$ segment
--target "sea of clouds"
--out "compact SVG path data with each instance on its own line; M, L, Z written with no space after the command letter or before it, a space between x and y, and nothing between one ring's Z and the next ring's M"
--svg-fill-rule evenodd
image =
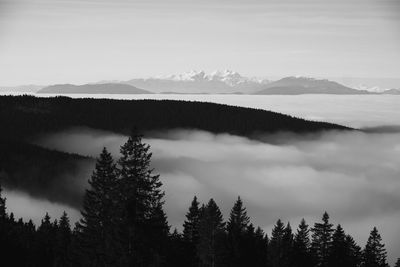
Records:
M388 248L392 260L400 253L400 181L400 132L395 128L368 128L368 132L356 131L333 131L305 136L283 133L258 137L261 141L225 134L214 134L202 131L178 130L150 134L144 141L150 144L153 155L152 165L156 173L160 173L166 195L165 207L171 226L180 229L189 205L195 194L201 202L206 202L210 198L214 198L227 218L229 211L238 195L243 199L253 223L262 227L269 233L278 218L291 222L294 229L303 217L311 224L320 219L324 211L330 213L333 223L340 223L363 246L373 226L377 226ZM117 159L120 146L127 140L126 136L106 132L77 128L65 132L46 135L34 141L44 147L96 157L105 145ZM29 196L16 192L7 192L8 208L24 218L34 218L48 210L57 216L61 208L69 211L73 220L77 220L79 216L77 209L66 206L59 207L57 203L47 203L43 200L27 200ZM83 179L76 190L83 191L87 184L87 179ZM67 186L65 180L61 180L60 190Z

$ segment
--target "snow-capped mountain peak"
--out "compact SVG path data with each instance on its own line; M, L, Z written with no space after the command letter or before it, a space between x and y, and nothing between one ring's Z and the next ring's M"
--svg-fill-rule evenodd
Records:
M207 77L209 80L220 81L225 83L231 86L234 86L244 82L247 82L249 79L240 75L239 73L231 70L226 70L222 71L215 71L208 75L207 76Z
M200 71L192 70L191 71L182 73L180 74L176 74L165 77L165 79L177 81L200 81L205 79L206 77L206 75L204 71Z
M260 84L265 82L265 80L261 79L244 77L237 72L227 69L225 70L218 70L207 74L203 71L199 71L193 70L181 74L177 74L161 77L157 77L157 79L165 79L175 81L189 81L193 82L198 81L196 82L209 81L222 82L232 87L236 86L240 84L251 82Z

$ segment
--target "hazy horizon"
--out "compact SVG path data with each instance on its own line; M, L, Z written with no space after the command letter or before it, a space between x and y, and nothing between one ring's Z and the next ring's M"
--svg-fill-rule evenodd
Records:
M278 1L273 0L265 1L258 0L210 1L159 0L141 1L116 0L111 2L102 0L77 1L47 0L0 0L0 57L1 85L73 83L79 84L104 80L125 80L137 77L145 77L180 73L196 68L210 72L217 69L233 69L245 76L276 77L290 76L333 77L400 77L400 52L398 48L400 44L400 2L395 0L382 1L368 0L325 1L309 0L300 2L292 0Z

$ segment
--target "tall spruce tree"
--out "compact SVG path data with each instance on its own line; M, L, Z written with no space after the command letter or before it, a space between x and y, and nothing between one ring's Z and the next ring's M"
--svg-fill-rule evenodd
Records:
M244 247L244 237L250 220L248 216L247 217L247 212L240 197L239 196L231 210L229 219L227 223L228 245L227 243L228 252L229 266L244 266L248 261L248 255L245 254L246 250ZM254 226L253 228L253 232L248 232L248 236L252 236L249 234L254 234Z
M199 242L197 246L197 254L200 260L200 266L207 267L215 267L222 266L225 259L225 248L224 244L225 236L225 225L222 214L219 208L213 199L210 199L208 203L203 210L202 215L200 219L199 230Z
M167 236L169 228L165 221L165 214L161 217L164 193L161 189L162 184L159 179L159 175L154 175L153 170L150 165L151 161L152 153L149 152L150 146L142 142L142 136L133 131L125 144L120 147L121 157L119 161L119 182L121 194L121 202L124 205L122 218L125 235L124 249L127 259L127 264L137 266L156 266L160 265L163 257L159 242L163 243ZM151 229L149 223L158 225L164 229L159 229L159 235L150 234ZM154 240L149 240L149 236L158 238Z
M184 221L183 228L183 237L186 242L194 244L197 243L198 239L198 234L199 236L198 229L200 216L200 212L199 203L196 196L194 196L194 197L189 208L189 210L186 215L186 220Z
M307 267L312 266L312 260L310 250L311 245L310 240L309 234L310 230L308 225L304 219L302 219L299 225L296 233L294 237L293 248L293 266L296 267Z
M329 221L329 216L327 212L324 212L322 219L322 223L315 223L312 229L312 245L311 245L313 256L315 259L315 263L317 267L327 267L329 254L332 242L332 232L334 231L333 226Z
M255 236L255 241L254 261L254 265L251 266L262 267L269 267L270 265L268 259L268 245L269 241L268 237L260 227L256 227L258 228L255 231L254 238ZM249 228L248 231L249 233Z
M283 260L281 266L286 267L292 267L293 265L293 241L294 237L292 231L290 223L288 222L286 227L285 227L282 239L282 246Z
M386 259L387 255L387 253L384 244L382 243L382 239L376 227L375 226L371 232L364 250L364 263L363 267L388 267L388 264Z
M346 235L345 241L346 243L347 256L346 254L347 261L346 262L347 266L356 267L357 267L361 266L362 260L362 254L361 247L357 245L357 244L353 238L349 235Z
M81 246L80 251L84 260L84 265L89 266L118 266L121 264L119 235L118 231L119 227L118 185L117 180L116 166L111 155L104 147L97 161L94 172L89 180L90 187L86 191L84 198L82 213L82 218L78 225L78 239Z
M346 235L343 229L339 223L336 228L332 236L332 242L328 258L328 265L329 267L333 267L340 266L347 267L348 263L347 255L348 256L349 255L346 242Z
M56 237L57 225L54 221L52 224L50 216L47 212L45 216L42 220L41 224L38 228L37 232L37 236L38 258L41 259L41 266L45 267L49 267L54 265L55 253L54 252Z
M183 240L186 244L185 250L186 252L185 258L187 259L185 261L188 266L198 266L198 259L196 249L198 243L199 237L199 228L200 212L199 203L196 196L194 196L188 211L186 215L186 219L183 225Z
M56 231L55 252L55 260L54 267L63 267L72 266L70 255L71 255L71 246L72 236L69 219L67 213L64 211L59 221L58 226Z
M284 240L283 242L285 231L285 227L283 223L279 218L272 230L271 240L270 238L270 240L268 249L270 262L272 267L282 267L285 261L284 256Z

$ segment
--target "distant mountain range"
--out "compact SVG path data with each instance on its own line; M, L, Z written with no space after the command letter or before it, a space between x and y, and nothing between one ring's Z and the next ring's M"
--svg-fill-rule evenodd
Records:
M250 78L245 77L236 72L230 70L218 71L208 74L203 71L192 71L181 74L162 77L158 77L146 79L134 79L122 82L128 84L151 91L155 93L204 93L208 94L237 93L250 94L262 89L264 85L269 83L269 81L264 79Z
M236 72L229 70L217 71L208 74L203 71L192 71L180 74L167 76L162 76L144 79L140 78L123 81L105 81L83 85L59 84L48 86L33 86L7 87L0 88L0 91L6 91L25 92L29 93L34 92L41 93L64 94L146 94L152 93L177 94L244 94L267 95L286 95L319 94L354 95L377 94L385 94L400 95L400 89L380 90L366 90L364 86L356 88L344 85L335 81L324 79L317 79L305 77L287 77L276 81L272 81L265 79L245 77Z
M141 89L135 87L127 84L117 83L105 83L103 84L89 84L81 85L63 84L53 85L40 89L37 93L49 93L70 94L151 94L151 92Z
M383 94L398 95L400 95L400 89L389 89L391 90L387 90L383 91Z
M365 90L359 90L350 88L333 81L325 80L320 80L311 78L301 77L288 77L279 80L266 85L265 84L265 88L255 93L259 95L288 95L311 94L333 94L344 95L353 94L351 95L360 94L370 94L372 93Z

